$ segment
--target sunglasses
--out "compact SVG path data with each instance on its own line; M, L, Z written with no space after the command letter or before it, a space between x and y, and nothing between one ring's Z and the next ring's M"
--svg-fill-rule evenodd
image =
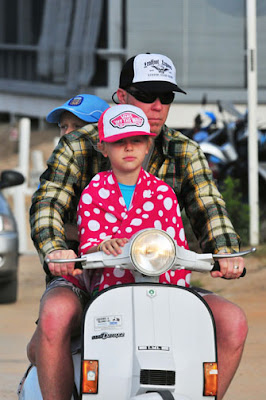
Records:
M173 92L157 93L149 93L141 91L135 88L126 88L128 89L124 89L137 100L144 103L151 103L155 102L158 97L161 103L162 104L170 104L173 102L175 94Z

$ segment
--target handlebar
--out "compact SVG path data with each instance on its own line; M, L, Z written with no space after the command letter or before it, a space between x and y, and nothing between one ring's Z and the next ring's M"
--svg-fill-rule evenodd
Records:
M256 248L252 248L248 250L240 252L227 254L210 254L200 255L188 250L185 250L180 248L178 249L183 250L184 257L178 258L178 262L183 260L185 266L188 259L185 255L185 253L189 253L194 254L200 263L200 258L206 256L206 261L209 266L203 270L212 271L220 270L218 259L228 258L241 257L247 255L256 251ZM76 258L68 259L60 259L50 260L49 258L45 259L46 263L52 262L53 263L62 263L79 262L86 263L87 259L87 256L90 258L90 262L94 262L96 268L97 260L94 258L97 257L97 253L102 254L103 252L90 253L92 254L85 256ZM246 269L245 267L241 276L243 278L246 274ZM194 270L192 268L188 267L189 263L186 268ZM122 267L126 267L123 262L122 263ZM110 263L105 266L112 266ZM117 258L117 264L119 264L119 260ZM180 265L183 265L182 261ZM100 265L97 266L100 267Z

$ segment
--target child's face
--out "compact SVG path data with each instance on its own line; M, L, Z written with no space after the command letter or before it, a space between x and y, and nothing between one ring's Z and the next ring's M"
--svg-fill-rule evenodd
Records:
M141 166L146 154L148 154L152 139L146 136L135 136L127 138L111 143L103 142L101 150L104 156L109 158L114 172L132 172L136 170L140 170Z
M61 137L66 134L79 129L88 124L87 122L82 120L70 112L66 111L62 113L60 120L60 125L59 123L60 131L60 135Z

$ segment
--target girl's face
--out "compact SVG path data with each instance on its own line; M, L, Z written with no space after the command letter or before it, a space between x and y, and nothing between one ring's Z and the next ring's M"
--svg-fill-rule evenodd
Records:
M70 112L66 111L64 112L63 112L61 116L59 125L60 129L60 137L64 136L64 135L73 131L75 131L83 127L88 124L86 121L82 120Z
M125 174L133 174L137 178L146 154L148 154L151 143L151 138L147 136L134 136L111 143L104 142L99 145L99 148L102 152L104 156L109 158L111 163L112 169L117 177ZM127 183L125 182L119 182L122 183Z

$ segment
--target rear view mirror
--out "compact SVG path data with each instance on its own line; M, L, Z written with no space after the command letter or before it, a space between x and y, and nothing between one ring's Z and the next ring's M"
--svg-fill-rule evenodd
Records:
M1 173L0 182L0 190L6 188L23 184L25 180L23 175L20 172L12 170L6 170Z

